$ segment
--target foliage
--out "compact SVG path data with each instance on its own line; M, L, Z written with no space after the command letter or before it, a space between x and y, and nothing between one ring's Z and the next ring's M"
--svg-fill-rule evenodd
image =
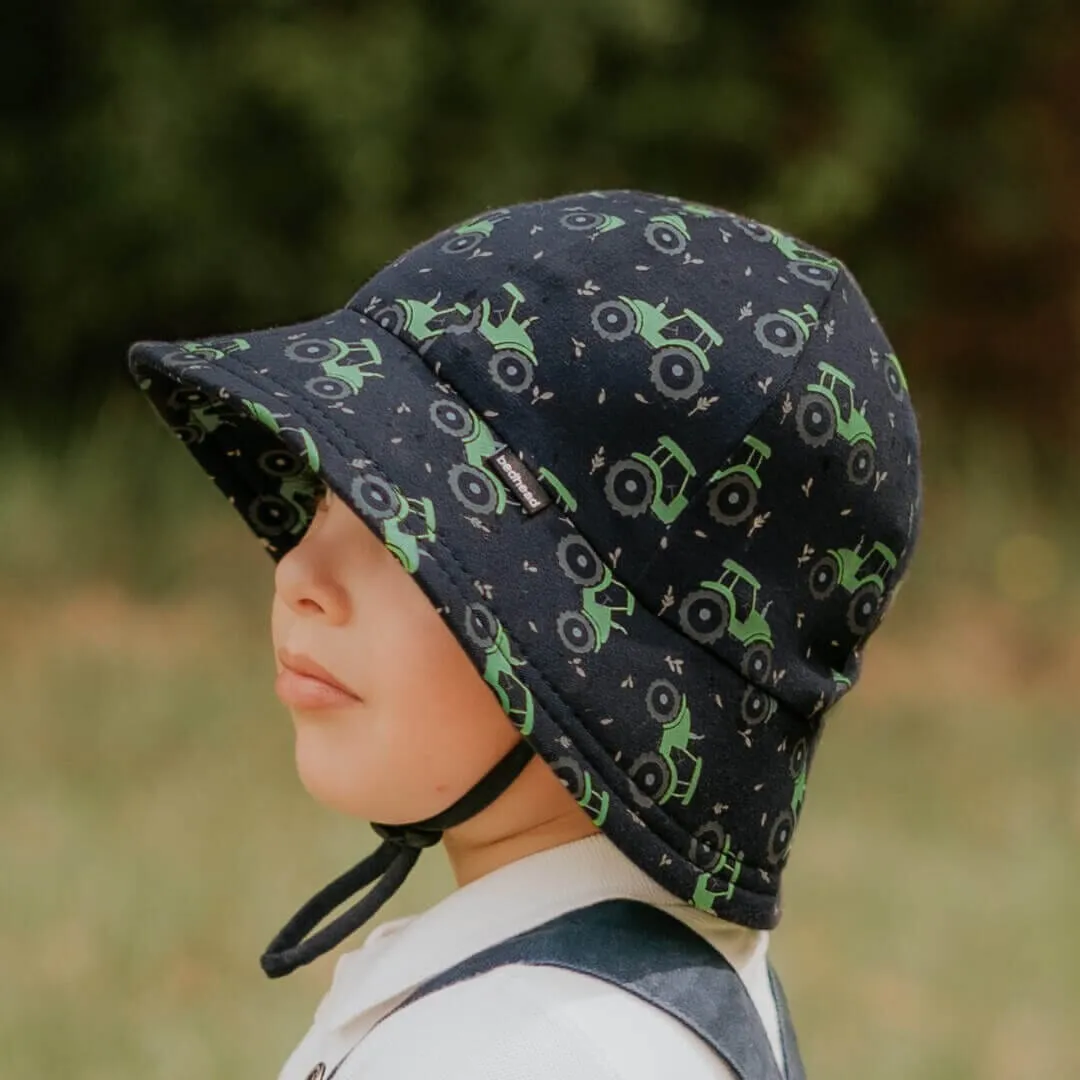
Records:
M252 0L232 4L70 0L62 5L10 0L0 28L0 216L4 239L0 278L5 404L37 432L71 433L123 376L123 351L134 337L187 337L310 317L341 304L362 280L407 245L488 205L610 185L668 191L760 216L836 251L853 267L896 341L922 398L1012 409L1047 434L1076 378L1077 232L1071 207L1080 165L1068 124L1076 122L1080 15L1063 0L1003 0L915 5L828 2L730 6L699 0L308 0Z

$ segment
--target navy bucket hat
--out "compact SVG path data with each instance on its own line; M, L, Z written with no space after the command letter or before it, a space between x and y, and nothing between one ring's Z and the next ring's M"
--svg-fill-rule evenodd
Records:
M900 363L852 275L840 261L771 227L716 208L640 191L598 191L490 210L422 242L379 271L338 311L298 324L196 341L134 344L128 362L141 390L278 560L303 536L323 482L348 503L393 552L443 616L523 738L512 753L446 814L409 826L374 825L384 844L301 908L261 959L270 976L285 974L336 944L370 917L442 831L489 804L537 753L620 850L666 889L697 907L752 928L771 928L780 920L780 886L825 714L858 678L864 642L879 624L911 559L921 514L919 435ZM375 881L370 893L336 921L311 934L346 898Z

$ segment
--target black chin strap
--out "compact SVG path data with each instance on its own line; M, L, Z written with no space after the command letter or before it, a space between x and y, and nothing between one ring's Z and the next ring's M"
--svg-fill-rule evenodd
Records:
M422 849L438 843L444 830L464 822L491 804L518 777L535 752L523 739L471 789L447 810L424 821L405 825L386 825L373 823L372 828L385 839L378 849L329 884L303 905L274 938L260 959L262 968L270 979L284 976L329 951L370 919L397 890L413 868ZM372 889L352 907L324 928L312 934L313 929L342 903L373 882Z

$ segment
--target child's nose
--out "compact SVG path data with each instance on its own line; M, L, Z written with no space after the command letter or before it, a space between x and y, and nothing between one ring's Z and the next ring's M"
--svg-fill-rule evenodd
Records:
M333 624L341 625L349 620L349 599L346 591L327 568L325 560L313 558L301 542L279 560L275 569L275 590L281 601L296 614L302 616L318 616Z

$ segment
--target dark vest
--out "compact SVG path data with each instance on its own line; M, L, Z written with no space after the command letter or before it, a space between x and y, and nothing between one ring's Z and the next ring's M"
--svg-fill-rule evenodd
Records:
M569 912L475 954L424 983L387 1015L391 1015L425 995L509 963L549 965L586 973L623 988L676 1018L707 1042L741 1080L806 1080L784 992L770 963L769 976L779 1018L787 1074L780 1073L759 1014L737 972L711 944L672 915L641 901L614 898ZM343 1058L328 1076L333 1077L344 1062Z

